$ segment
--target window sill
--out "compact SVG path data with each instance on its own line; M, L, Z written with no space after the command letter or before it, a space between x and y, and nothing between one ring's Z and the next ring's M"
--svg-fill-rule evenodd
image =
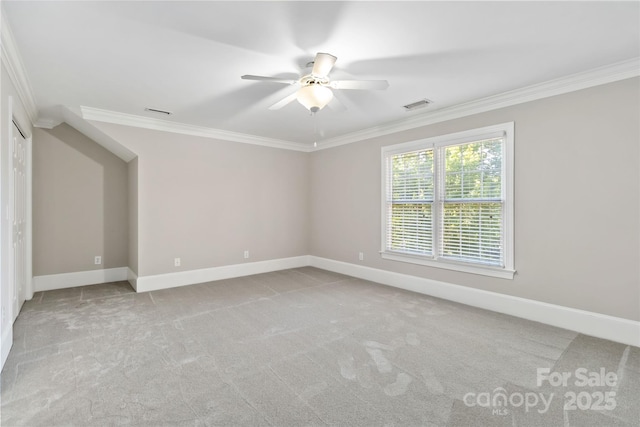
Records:
M432 267L468 273L499 278L512 280L516 270L488 266L464 264L452 261L438 260L438 261L419 256L390 252L381 252L381 257L384 259L395 261L422 265Z

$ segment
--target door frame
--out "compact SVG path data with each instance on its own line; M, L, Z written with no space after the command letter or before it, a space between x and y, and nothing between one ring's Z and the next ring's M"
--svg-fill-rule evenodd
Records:
M8 153L9 175L9 197L8 212L4 213L11 229L7 237L9 241L8 248L8 270L10 288L9 289L10 300L9 305L11 308L10 322L13 323L18 314L20 307L16 307L18 289L16 288L14 267L13 238L13 217L15 198L15 191L13 175L14 125L18 128L25 140L25 176L26 182L25 197L26 221L24 241L25 245L25 300L30 300L33 296L32 251L32 135L27 131L31 127L21 121L19 117L13 113L13 97L9 96L8 123L9 148Z

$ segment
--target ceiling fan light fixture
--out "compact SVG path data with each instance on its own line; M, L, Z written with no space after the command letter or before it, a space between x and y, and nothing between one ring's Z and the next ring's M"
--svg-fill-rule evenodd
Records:
M310 111L315 113L325 107L333 98L333 92L328 87L318 84L310 84L299 89L296 96L298 101L301 104Z

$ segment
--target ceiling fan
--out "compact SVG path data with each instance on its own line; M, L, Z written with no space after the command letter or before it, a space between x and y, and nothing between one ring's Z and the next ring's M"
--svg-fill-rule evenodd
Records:
M277 110L287 105L291 102L297 99L302 105L313 113L315 113L325 107L333 98L333 94L332 89L381 90L387 89L389 85L386 80L330 80L329 74L337 59L335 56L327 53L318 53L313 61L306 65L312 68L310 74L305 74L297 80L285 79L275 77L271 77L251 75L242 75L241 79L273 82L300 86L300 89L269 107L270 110Z

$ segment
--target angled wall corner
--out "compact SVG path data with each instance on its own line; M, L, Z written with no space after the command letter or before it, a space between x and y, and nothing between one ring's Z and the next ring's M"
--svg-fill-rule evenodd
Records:
M69 125L62 124L52 129L34 128L33 145L33 272L35 277L127 267L128 259L128 206L127 165L124 161Z
M308 155L304 152L227 141L103 122L91 122L95 126L139 155L129 163L129 191L130 203L137 203L137 221L130 221L130 247L137 247L137 259L130 252L131 272L141 278L148 276L301 256L308 254ZM130 216L136 215L136 210L130 206ZM175 265L175 258L181 258L181 265ZM249 251L250 257L244 257L244 251Z
M61 107L61 114L65 122L103 147L127 163L137 156L134 152L99 129L90 122L84 119L79 109L68 107Z
M128 223L128 266L131 273L129 280L134 288L139 269L138 266L139 259L138 248L138 158L136 157L127 163L127 169Z

